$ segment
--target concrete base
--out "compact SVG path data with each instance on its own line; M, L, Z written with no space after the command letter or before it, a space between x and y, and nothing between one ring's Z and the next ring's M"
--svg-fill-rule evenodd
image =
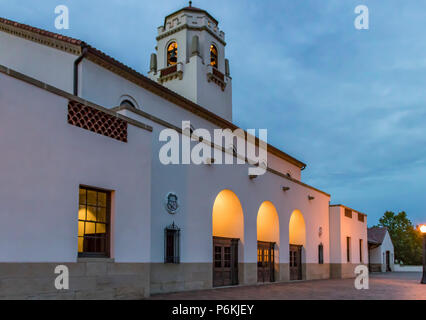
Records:
M306 280L330 279L330 264L321 264L307 263L306 266Z
M156 294L196 290L211 289L213 281L213 271L211 263L183 263L179 264L149 263L116 263L111 259L79 259L77 263L0 263L0 299L139 299L148 297L152 294ZM326 279L330 277L330 269L339 271L339 277L345 276L352 275L354 265L348 266L324 264L320 265L307 263L302 266L303 280ZM240 263L238 272L240 286L257 284L257 263ZM69 290L58 291L54 285L57 276L54 272L55 268L62 264L69 268ZM275 268L276 282L289 282L289 263L276 263Z
M359 265L364 265L367 267L369 266L365 264L363 264L342 263L344 264L330 264L330 277L333 279L356 278L355 272L355 268Z
M115 263L109 259L95 259L85 260L81 259L76 263L0 263L0 299L140 299L150 296L149 279L149 271L150 265L147 263ZM69 290L57 290L54 285L55 280L58 275L53 272L58 265L64 265L68 267L69 271Z
M185 291L188 290L196 290L212 288L212 263L187 263L175 264L153 263L152 262L150 270L150 276L151 294Z

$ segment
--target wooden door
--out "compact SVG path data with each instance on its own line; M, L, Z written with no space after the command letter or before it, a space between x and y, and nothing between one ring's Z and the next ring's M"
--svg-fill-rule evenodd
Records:
M390 264L390 251L386 251L386 272L387 272L391 271Z
M298 245L290 245L289 258L290 276L290 280L302 280L302 261L301 257L302 251L302 246Z
M238 284L238 243L239 239L234 239L217 237L213 237L213 287L234 285Z
M258 268L257 266L258 274L258 282L274 282L274 249L275 243L265 242L258 241L258 247L257 251L258 259Z

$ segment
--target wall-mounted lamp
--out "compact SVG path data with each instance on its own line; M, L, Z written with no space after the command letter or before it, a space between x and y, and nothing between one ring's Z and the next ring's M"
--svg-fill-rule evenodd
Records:
M282 186L282 190L285 192L291 189L289 188L291 187Z
M249 178L252 180L258 177L258 175L249 175Z
M310 201L315 199L315 197L310 195L308 195L308 200L310 200Z

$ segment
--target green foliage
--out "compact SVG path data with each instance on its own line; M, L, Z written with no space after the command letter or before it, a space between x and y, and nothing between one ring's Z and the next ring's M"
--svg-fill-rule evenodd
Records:
M395 215L395 212L387 211L379 221L378 227L387 227L394 246L395 259L406 265L422 265L422 235L420 231L414 227L412 223L408 218L405 212L403 211Z

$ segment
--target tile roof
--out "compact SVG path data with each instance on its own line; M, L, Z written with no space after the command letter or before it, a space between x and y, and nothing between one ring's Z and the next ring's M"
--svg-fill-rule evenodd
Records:
M368 242L374 244L381 244L383 241L387 231L389 230L385 227L371 227L373 228L368 228L367 232L368 234Z
M83 44L84 42L80 40L69 37L59 34L51 32L41 29L24 24L19 23L14 21L3 18L0 17L0 23L1 23L19 28L25 30L36 33L40 35L45 36L70 43L70 44L79 45Z

